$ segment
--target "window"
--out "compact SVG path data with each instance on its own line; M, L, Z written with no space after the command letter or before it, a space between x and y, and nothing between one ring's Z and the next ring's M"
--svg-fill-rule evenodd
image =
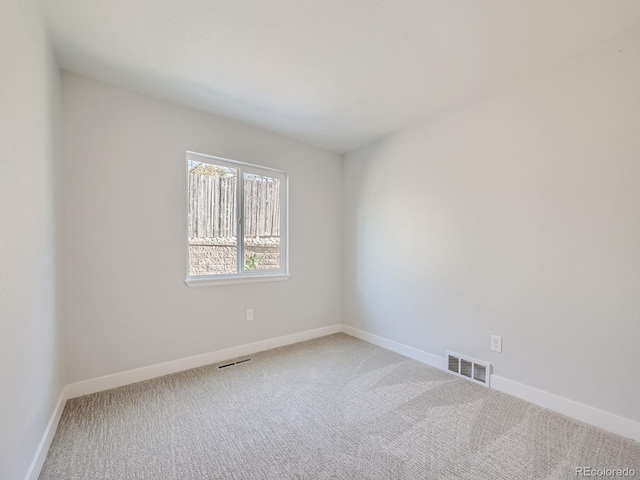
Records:
M282 280L288 278L288 174L281 171L187 151L188 243L188 268L186 284L191 285L233 283L251 280L255 281Z

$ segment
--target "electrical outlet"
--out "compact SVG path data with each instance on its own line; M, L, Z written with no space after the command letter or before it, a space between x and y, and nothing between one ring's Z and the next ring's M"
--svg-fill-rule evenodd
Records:
M502 351L502 337L494 335L491 335L491 350L494 351L501 353Z
M246 312L246 321L253 321L254 317L254 313L253 309L247 309Z

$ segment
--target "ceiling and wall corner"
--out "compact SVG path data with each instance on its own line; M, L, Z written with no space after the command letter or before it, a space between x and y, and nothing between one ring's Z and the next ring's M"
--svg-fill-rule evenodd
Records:
M347 152L450 107L527 78L570 57L580 51L640 22L640 3L636 0L541 0L522 2L499 0L458 1L420 0L387 1L243 0L231 2L220 0L95 0L87 3L74 0L42 0L59 64L65 70L260 126L335 152Z

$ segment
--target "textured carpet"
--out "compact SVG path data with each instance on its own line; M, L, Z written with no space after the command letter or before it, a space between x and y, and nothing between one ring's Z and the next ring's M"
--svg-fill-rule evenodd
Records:
M576 479L575 467L612 468L633 468L640 479L640 444L586 425L499 392L475 384L343 334L335 335L253 355L252 361L224 369L208 366L78 398L68 401L40 477L41 480L110 479L350 479Z

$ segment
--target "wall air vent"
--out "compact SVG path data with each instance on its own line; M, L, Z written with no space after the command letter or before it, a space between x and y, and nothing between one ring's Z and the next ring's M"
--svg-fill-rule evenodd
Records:
M222 369L227 368L232 366L241 364L247 362L251 361L251 358L247 358L245 359L239 360L222 364L217 366L218 369Z
M467 379L486 386L489 386L490 382L490 373L491 367L490 363L476 360L471 358L451 351L447 351L447 370L450 372Z

